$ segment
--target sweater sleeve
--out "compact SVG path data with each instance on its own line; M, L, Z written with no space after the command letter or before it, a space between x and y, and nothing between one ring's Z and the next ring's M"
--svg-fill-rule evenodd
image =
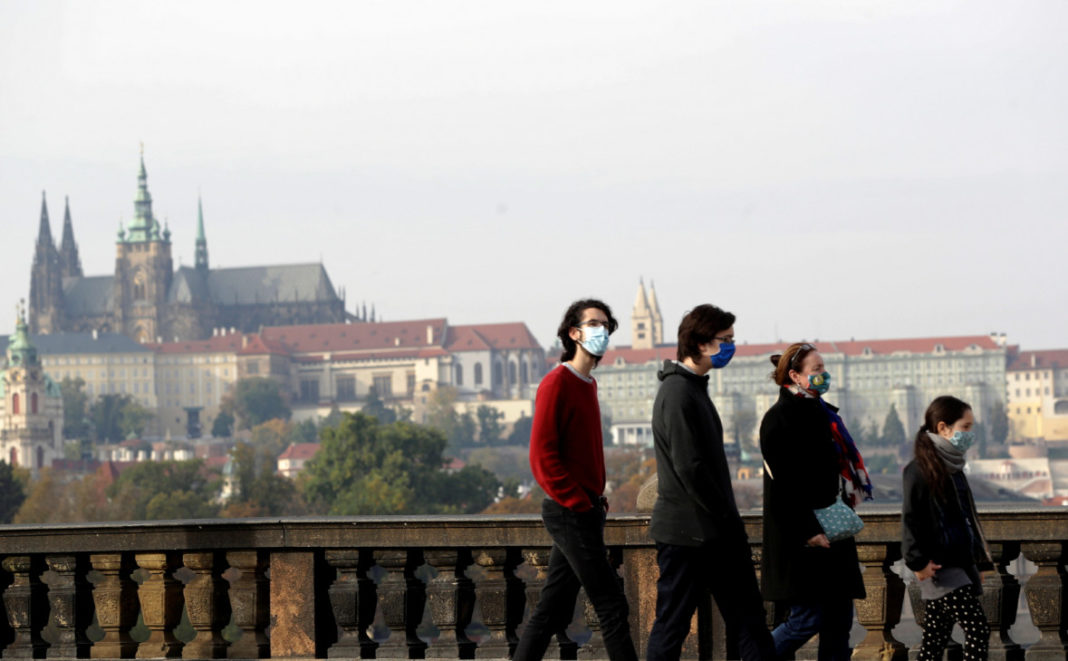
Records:
M797 467L806 465L804 459L796 456L800 445L791 437L780 416L766 416L760 428L760 444L762 455L769 469L772 486L781 497L774 499L774 515L778 521L786 523L796 543L800 545L824 531L808 502L801 495L807 493L812 487L806 483L807 476Z
M577 511L588 511L594 506L589 497L566 468L562 459L561 446L561 421L566 416L568 403L562 396L561 379L551 373L540 383L536 396L530 443L530 463L534 478L550 498L567 508Z
M934 528L930 513L930 500L933 496L917 465L911 462L905 469L903 475L902 544L902 555L908 568L914 571L920 570L927 566L928 562L934 559L931 554L931 540L934 534Z
M716 462L708 453L722 450L708 439L713 430L704 428L698 421L708 418L706 414L699 410L699 403L690 395L672 398L672 405L663 406L662 412L667 438L671 439L670 446L671 465L676 472L679 482L693 501L712 515L721 520L736 519L741 521L736 505L726 491L732 488L730 484L717 484Z

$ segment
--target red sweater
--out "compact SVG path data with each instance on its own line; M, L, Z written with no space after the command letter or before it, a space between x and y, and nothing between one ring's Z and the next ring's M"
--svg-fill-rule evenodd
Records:
M591 496L599 497L603 492L605 484L605 470L601 424L596 382L587 383L562 363L542 379L537 391L530 443L530 462L534 477L549 497L561 505L576 511L587 511L593 507Z

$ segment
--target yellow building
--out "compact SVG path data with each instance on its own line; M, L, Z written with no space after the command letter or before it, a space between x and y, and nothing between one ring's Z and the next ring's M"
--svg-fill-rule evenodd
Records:
M239 333L220 334L206 340L145 345L154 352L156 362L158 405L158 415L161 436L196 438L208 434L219 411L223 398L230 393L239 377L238 354L247 343L247 336Z
M1006 371L1006 384L1007 406L1011 429L1010 438L1019 441L1034 439L1057 440L1068 440L1068 349L1018 352L1012 359Z

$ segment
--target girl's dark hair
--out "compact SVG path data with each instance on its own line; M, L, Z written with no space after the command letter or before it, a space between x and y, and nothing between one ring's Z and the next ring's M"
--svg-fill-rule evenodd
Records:
M734 314L723 310L711 304L703 304L697 306L685 315L680 323L678 331L677 360L682 361L689 357L699 361L701 355L699 345L711 343L717 334L732 327L736 319Z
M775 368L769 376L778 386L789 386L792 382L788 375L791 370L799 371L804 360L810 353L818 350L815 345L808 343L793 343L781 354L775 354L770 357L770 361Z
M563 348L560 358L560 362L567 362L574 358L577 350L577 344L570 336L570 329L578 327L584 310L591 308L596 308L604 312L608 320L607 328L610 335L618 328L618 323L614 317L608 305L598 299L583 299L573 302L565 313L557 331L557 336L561 341ZM594 356L595 364L599 363L600 357Z
M963 417L966 412L971 410L971 405L953 396L943 395L933 400L926 410L924 422L917 433L914 443L914 452L915 460L925 481L932 487L932 491L941 499L942 488L949 476L941 457L938 454L927 432L936 433L939 421L951 426Z

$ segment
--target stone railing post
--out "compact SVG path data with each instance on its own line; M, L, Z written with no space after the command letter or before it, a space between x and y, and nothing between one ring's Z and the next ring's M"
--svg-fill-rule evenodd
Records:
M14 633L14 639L3 651L2 658L43 658L49 645L41 636L42 630L46 626L48 617L48 604L45 592L45 586L41 581L41 576L44 566L39 556L8 556L2 560L2 567L13 575L13 583L4 591L3 600L10 626Z
M91 567L103 577L94 585L92 592L98 623L105 636L91 647L92 658L134 658L138 644L130 637L130 630L136 623L138 611L137 586L130 576L134 567L129 555L117 554L95 554L90 556Z
M376 649L376 658L421 658L427 644L419 639L415 630L421 622L425 598L425 589L421 580L414 576L414 571L421 563L421 552L391 549L374 551L375 563L388 572L377 588L379 606L385 623L390 631L389 637Z
M355 549L328 549L326 553L326 563L337 572L328 592L335 620L341 631L338 641L329 648L327 656L331 658L370 658L378 645L364 633L374 617L374 583L366 574L371 561L368 552Z
M1026 583L1025 592L1032 622L1040 632L1040 639L1028 648L1025 655L1026 661L1063 661L1068 658L1068 637L1065 632L1066 622L1065 587L1066 583L1064 542L1023 543L1022 548L1023 555L1038 566L1037 571Z
M630 627L639 658L645 658L648 635L655 619L656 585L659 573L655 548L624 548L623 553L624 589L630 609Z
M521 620L524 624L537 606L547 575L550 549L546 548L538 549L525 549L522 553L523 558L533 572L534 576L525 582L525 613ZM578 645L563 633L559 633L549 644L544 659L576 659Z
M65 555L45 557L47 564L56 577L49 586L48 597L53 621L56 631L56 640L49 652L52 657L87 658L89 654L90 641L84 632L92 619L92 599L90 586L86 579L88 565L86 556Z
M171 553L142 553L135 555L135 560L139 568L147 573L147 577L138 588L137 594L141 605L142 617L145 625L150 631L149 637L137 646L137 658L167 658L180 657L182 652L182 643L174 636L173 631L180 621L182 609L181 583L174 577L174 573L179 566L179 555Z
M489 631L489 636L480 643L476 650L476 658L502 659L508 657L509 647L506 634L507 614L507 584L504 573L507 551L503 548L483 548L474 552L474 563L483 569L483 575L475 584L476 600L483 624Z
M867 635L854 650L852 658L859 661L906 661L907 648L891 634L891 630L899 623L905 590L903 581L891 570L891 566L900 556L899 543L858 543L857 547L859 559L864 567L863 580L867 595L865 599L855 601L857 620L867 631Z
M439 572L427 585L427 604L433 622L440 632L439 637L427 650L426 658L464 659L473 657L476 645L465 633L465 629L471 622L475 597L473 581L465 575L465 569L473 562L467 550L437 549L423 552L427 562Z
M248 659L253 658L266 658L270 656L270 643L266 633L270 615L269 608L269 588L265 573L267 566L265 553L253 550L226 552L226 560L232 573L237 572L237 576L231 581L229 589L230 608L234 625L241 630L241 637L230 645L228 652L230 658Z
M1017 580L1007 569L1008 564L1019 556L1020 546L1018 542L996 542L988 544L994 565L993 571L987 572L983 584L983 594L980 598L991 629L988 658L992 661L1022 661L1024 657L1023 649L1011 639L1009 631L1015 622L1020 593L1020 586Z
M226 565L222 553L185 553L183 557L183 564L196 575L184 588L184 597L190 625L196 632L195 637L184 645L183 658L205 659L226 658L228 643L222 636L222 630L230 621L231 611L226 589L226 581L221 577Z

